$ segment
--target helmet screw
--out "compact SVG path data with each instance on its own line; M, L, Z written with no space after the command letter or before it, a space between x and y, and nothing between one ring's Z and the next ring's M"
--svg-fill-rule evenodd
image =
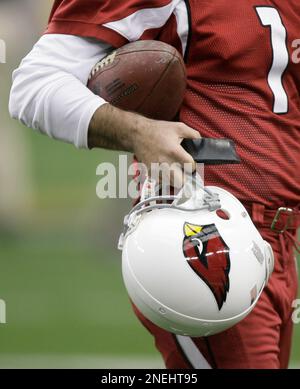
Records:
M162 314L166 314L166 310L164 308L160 307L159 310L160 313Z

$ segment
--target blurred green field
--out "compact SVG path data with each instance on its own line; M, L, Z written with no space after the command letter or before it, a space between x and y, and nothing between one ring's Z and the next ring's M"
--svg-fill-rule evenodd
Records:
M52 141L29 130L25 130L29 136L35 189L35 204L33 212L23 226L15 231L0 232L0 298L6 300L7 310L7 325L0 325L0 361L7 356L34 355L57 355L138 356L143 355L150 357L157 356L151 338L139 323L132 312L122 281L120 253L116 248L124 214L129 208L129 202L116 200L97 200L95 189L97 181L96 168L99 163L105 161L117 162L117 154L108 152L91 152L77 151L71 146Z
M19 229L2 234L0 240L0 298L5 300L7 305L7 325L0 325L0 368L2 360L5 366L18 367L28 366L24 361L25 357L53 356L57 359L56 368L60 363L58 357L67 358L84 355L110 361L129 358L145 361L143 366L147 366L147 361L153 359L160 363L151 338L133 315L121 278L120 253L115 249L121 226L122 216L130 204L126 201L97 199L95 192L97 178L95 174L96 166L103 161L117 161L117 154L97 151L90 152L78 151L71 146L60 144L27 130L16 129L16 131L27 131L32 162L36 198L33 212ZM297 325L294 341L293 364L300 362L300 325ZM98 367L102 367L100 361Z

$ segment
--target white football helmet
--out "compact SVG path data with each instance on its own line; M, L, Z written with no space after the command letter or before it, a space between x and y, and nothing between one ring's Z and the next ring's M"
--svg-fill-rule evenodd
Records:
M274 258L271 246L262 238L242 204L231 194L225 190L217 187L203 187L202 181L194 177L187 182L181 192L176 196L148 196L152 192L154 183L149 180L144 183L141 202L134 207L125 219L123 233L120 239L119 247L122 251L122 269L124 282L129 295L133 302L145 317L160 327L173 333L195 337L212 335L230 328L248 315L256 304L273 270Z

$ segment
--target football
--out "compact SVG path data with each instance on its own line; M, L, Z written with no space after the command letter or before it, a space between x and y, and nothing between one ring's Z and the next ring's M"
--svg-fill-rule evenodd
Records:
M114 51L95 65L92 70L88 82L88 88L96 94L100 96L113 105L124 110L133 111L154 119L165 120L173 120L182 103L186 88L186 71L183 59L179 52L173 47L165 43L158 41L148 41L150 40L130 43Z

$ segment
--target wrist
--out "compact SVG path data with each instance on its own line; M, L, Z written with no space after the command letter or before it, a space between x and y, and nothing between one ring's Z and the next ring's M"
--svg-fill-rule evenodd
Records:
M93 115L89 124L88 133L88 148L91 149L99 147L101 147L101 136L102 128L106 128L106 121L108 113L109 108L109 104L107 103L98 108Z
M130 125L129 138L131 148L130 150L133 154L137 154L137 153L141 146L144 142L145 138L150 129L151 123L152 120L138 114L127 112L130 116L129 121Z

